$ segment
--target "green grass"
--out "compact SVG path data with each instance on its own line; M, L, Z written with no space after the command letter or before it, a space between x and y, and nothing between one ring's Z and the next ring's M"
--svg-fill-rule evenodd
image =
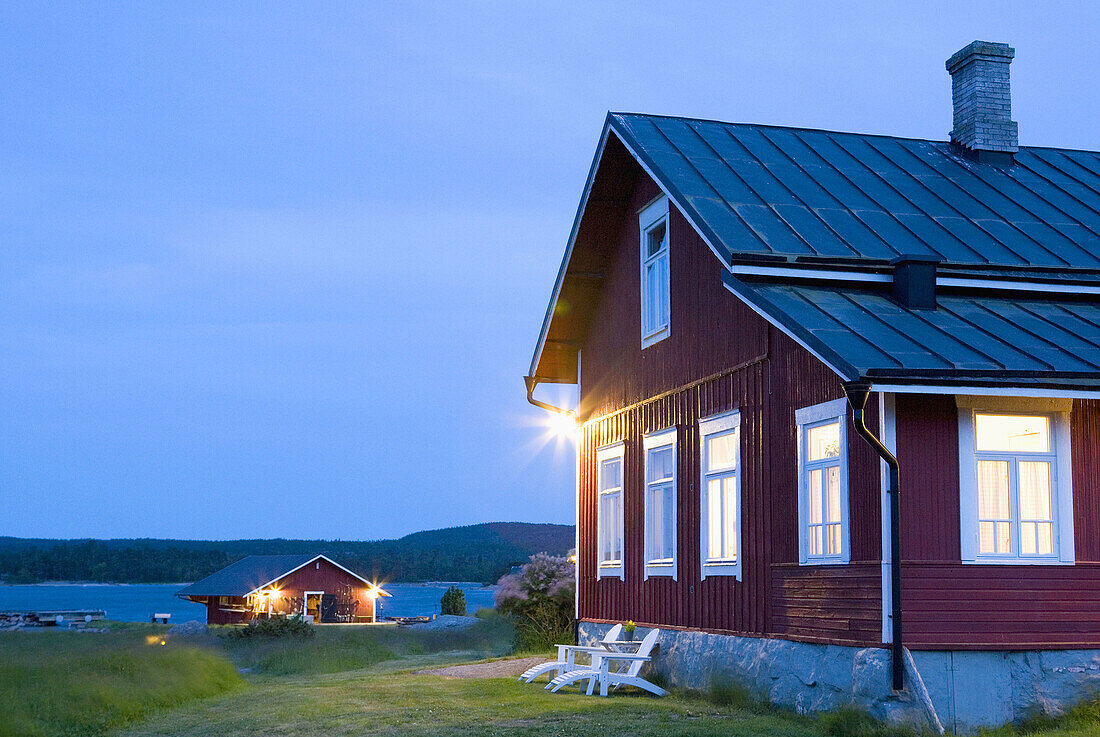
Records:
M1065 715L1058 717L1041 716L1026 720L1022 724L1009 726L994 730L985 730L981 732L982 737L1016 737L1022 735L1048 737L1097 737L1100 733L1100 700L1080 705L1068 711Z
M103 634L54 631L0 633L0 735L99 735L163 709L197 699L222 694L241 688L244 684L231 664L217 652L187 645L146 643L152 633L147 627Z
M511 623L504 616L485 616L475 627L461 631L427 631L389 626L369 627L317 627L315 637L307 639L287 638L270 640L258 639L252 640L223 637L218 638L219 644L234 663L248 671L249 676L255 680L291 675L316 675L362 669L385 661L431 654L438 660L498 657L513 651L515 635Z
M463 632L429 632L388 627L353 628L321 627L311 639L245 640L214 635L186 642L147 645L144 638L164 631L148 625L119 627L101 635L48 632L0 634L0 735L112 735L116 737L234 737L308 735L502 736L643 737L726 735L733 737L901 737L906 731L878 723L855 711L840 711L809 719L770 707L730 684L716 683L704 693L677 692L662 700L631 691L606 699L585 697L576 692L553 694L511 678L467 680L443 678L414 671L446 664L495 659L514 650L516 636L507 619L494 616ZM1079 708L1064 718L1037 720L1018 727L987 732L989 737L1095 737L1100 734L1100 705ZM242 681L234 668L248 669Z

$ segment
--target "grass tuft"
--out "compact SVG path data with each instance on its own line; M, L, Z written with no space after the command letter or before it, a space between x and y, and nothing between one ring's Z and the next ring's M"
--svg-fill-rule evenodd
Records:
M1016 724L1006 726L998 729L982 731L983 737L1008 737L1016 735L1042 735L1052 737L1095 737L1100 734L1100 700L1089 700L1070 709L1061 715L1052 715L1038 712Z
M139 631L124 631L120 633L92 634L69 632L3 633L0 637L0 736L97 735L133 722L161 709L241 688L244 683L229 662L219 654L193 645L160 644L161 637L148 638Z
M821 714L817 719L825 734L829 737L914 737L915 733L912 729L899 725L887 724L876 719L864 711L852 708L843 708Z

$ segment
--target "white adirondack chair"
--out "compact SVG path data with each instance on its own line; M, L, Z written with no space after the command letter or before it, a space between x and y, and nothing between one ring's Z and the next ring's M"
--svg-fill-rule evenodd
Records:
M577 653L586 653L592 656L609 651L605 646L591 646L563 645L559 644L557 660L536 665L527 670L520 676L520 680L529 683L539 676L553 670L557 670L557 677L569 671L585 668L590 666L575 663L575 657ZM622 624L615 624L605 635L601 640L606 643L613 642L618 639L622 629ZM591 665L595 665L595 659Z
M593 663L589 668L564 672L553 679L547 687L554 693L566 686L588 678L587 694L591 696L596 682L600 682L600 696L607 696L609 689L614 690L624 685L631 685L659 696L667 695L667 691L641 678L638 674L643 664L650 660L652 651L659 635L659 629L653 629L643 639L636 653L624 653L606 652L593 655Z

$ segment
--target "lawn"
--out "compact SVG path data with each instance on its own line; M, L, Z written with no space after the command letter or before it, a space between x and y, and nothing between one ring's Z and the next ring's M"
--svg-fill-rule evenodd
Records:
M676 693L664 700L629 692L604 699L569 693L552 694L509 678L459 680L414 672L428 667L500 657L510 652L515 637L505 619L491 618L464 632L418 632L388 628L319 628L315 637L303 640L246 641L217 637L159 645L158 630L145 626L96 635L54 632L0 634L0 735L84 735L202 737L270 735L500 735L505 736L548 735L587 736L726 735L751 737L880 737L901 734L850 714L806 718L744 702L735 691L696 694ZM1028 733L1048 737L1094 737L1100 733L1100 710L1083 709L1068 719L995 732L998 737Z

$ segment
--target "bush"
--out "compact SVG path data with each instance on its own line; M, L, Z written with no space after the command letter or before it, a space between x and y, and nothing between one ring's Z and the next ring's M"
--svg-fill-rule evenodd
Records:
M516 618L520 648L528 650L547 650L556 642L572 642L575 589L575 567L567 558L552 556L546 553L539 553L530 557L530 562L523 566L518 574L507 574L499 580L494 600L499 610Z
M242 639L291 637L296 638L311 638L315 634L312 626L298 615L293 617L275 617L263 619L255 619L246 626L229 628L227 634L230 637Z
M467 611L464 593L461 589L455 586L450 586L441 598L441 615L450 615L465 616Z

